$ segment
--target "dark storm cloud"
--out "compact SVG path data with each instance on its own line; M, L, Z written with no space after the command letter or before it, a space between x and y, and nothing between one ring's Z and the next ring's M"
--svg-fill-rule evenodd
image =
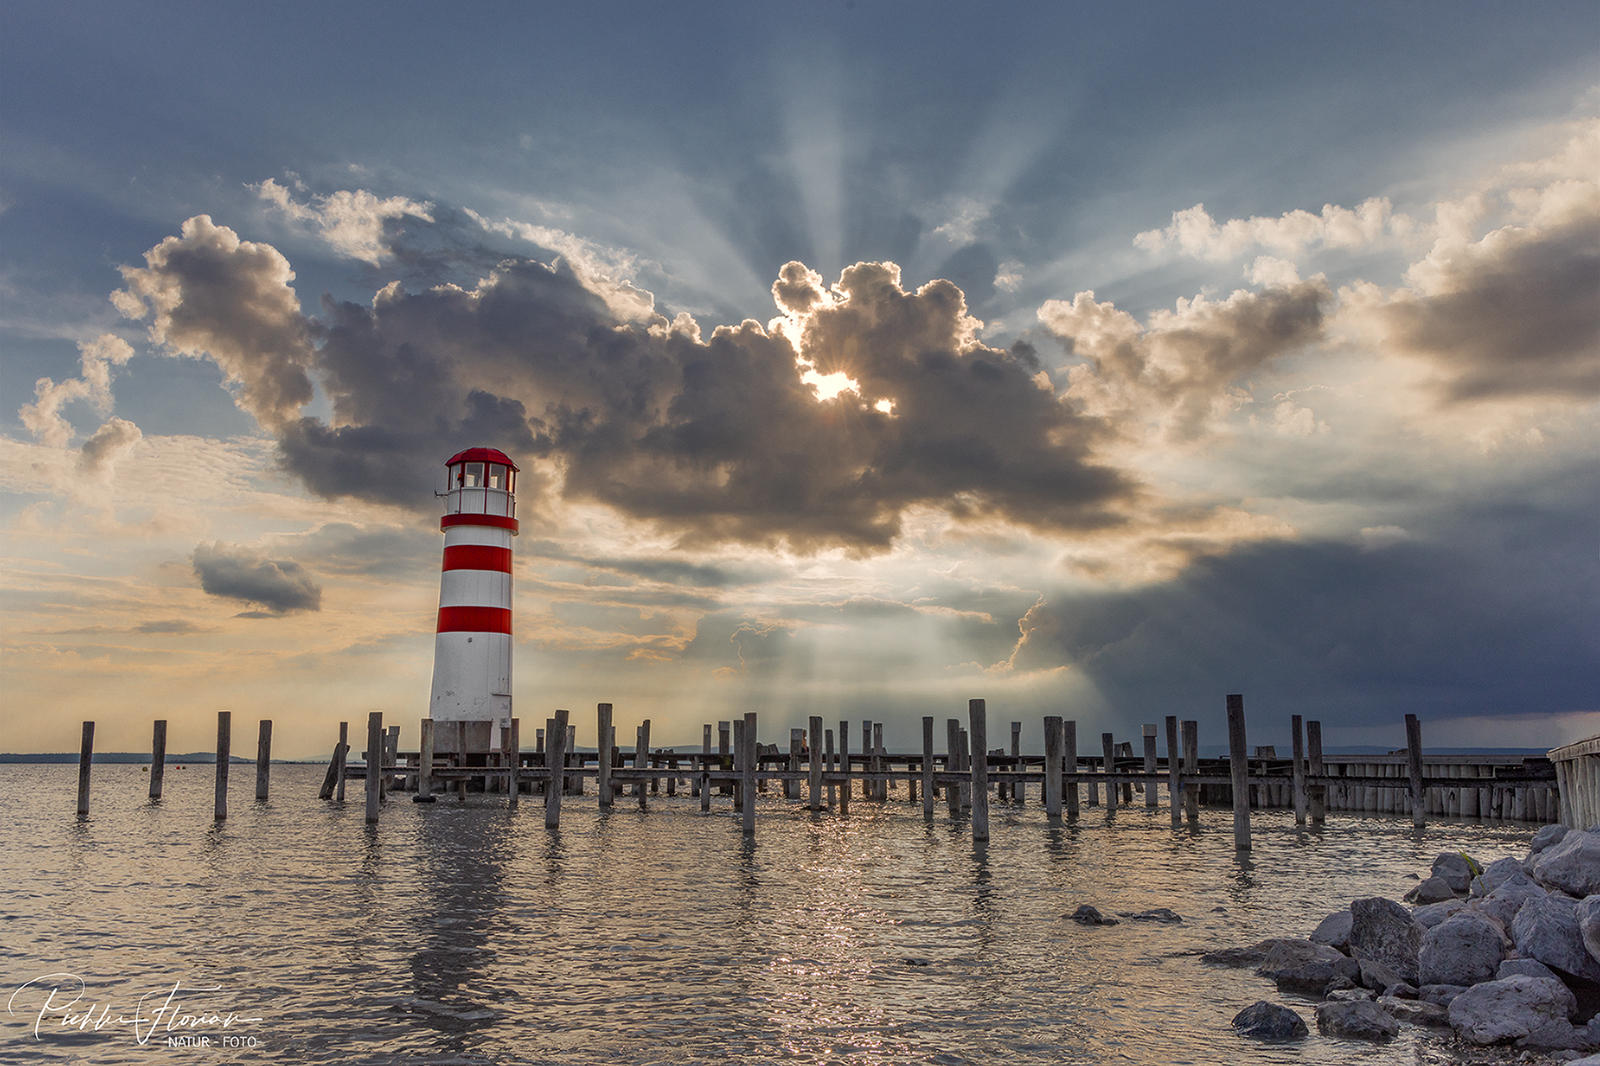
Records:
M258 605L264 610L246 613L244 617L269 617L299 611L320 611L322 589L302 566L294 561L268 559L242 546L218 542L197 544L192 557L195 574L207 594Z
M1376 538L1365 548L1332 541L1269 542L1198 560L1171 582L1121 595L1052 599L1023 618L1024 640L1014 660L1018 669L1077 664L1115 708L1127 716L1214 715L1228 691L1248 694L1254 720L1300 713L1339 726L1392 725L1408 712L1432 719L1600 710L1600 647L1594 640L1600 576L1594 549L1593 501L1600 498L1600 476L1571 472L1559 481L1568 502L1557 508L1531 503L1461 508L1436 520L1437 532L1409 538Z
M473 290L441 285L416 294L390 284L369 306L325 301L322 320L289 319L291 273L278 253L197 219L150 254L148 270L127 272L133 289L157 307L161 335L178 351L210 350L240 385L240 402L279 437L279 463L321 496L355 496L429 511L441 461L459 447L489 443L525 460L553 459L566 498L596 501L679 534L685 544L727 542L881 550L898 534L905 509L927 504L967 517L991 515L1051 529L1090 529L1116 523L1114 507L1133 491L1129 479L1091 458L1097 423L1079 416L1036 377L1033 359L979 344L960 289L945 281L906 291L893 264L856 264L830 289L798 263L787 266L773 292L799 333L801 354L824 375L843 370L860 388L820 402L789 339L750 320L702 339L692 322L626 323L573 271L526 260L506 260ZM308 362L333 406L331 421L296 416ZM529 470L519 491L524 517L535 517L543 486Z
M1386 309L1391 339L1402 348L1433 358L1447 373L1447 396L1456 401L1504 396L1559 395L1588 400L1600 394L1600 218L1592 215L1559 227L1533 232L1506 230L1475 248L1479 253L1447 266L1444 292L1396 302Z

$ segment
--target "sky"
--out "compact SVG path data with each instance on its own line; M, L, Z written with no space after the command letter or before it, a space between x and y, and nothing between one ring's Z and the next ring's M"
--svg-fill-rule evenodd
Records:
M923 715L963 718L973 696L1038 750L1048 713L1124 738L1168 715L1199 719L1202 745L1225 743L1225 695L1244 693L1252 743L1287 743L1291 714L1322 721L1325 745L1404 744L1403 715L1418 714L1427 746L1549 747L1600 732L1600 11L1593 3L958 4L844 0L799 4L11 3L0 47L0 749L75 751L81 719L96 719L99 750L144 750L153 718L169 719L171 751L208 750L218 709L274 721L278 755L326 755L342 721L381 709L412 744L431 678L445 459L464 446L500 447L520 465L514 599L515 713L538 723L562 706L592 746L596 703L613 702L621 729L649 717L655 744L699 746L700 725L757 711L765 742L808 719L884 721L890 747L918 746Z

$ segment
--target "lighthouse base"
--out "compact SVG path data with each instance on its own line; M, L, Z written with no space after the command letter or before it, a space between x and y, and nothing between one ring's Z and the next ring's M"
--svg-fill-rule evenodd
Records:
M438 754L482 754L500 751L500 732L497 721L455 721L435 720L433 750Z

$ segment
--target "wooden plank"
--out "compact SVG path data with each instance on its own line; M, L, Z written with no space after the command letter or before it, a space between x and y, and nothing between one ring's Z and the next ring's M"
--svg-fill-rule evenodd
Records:
M151 765L149 770L150 778L148 796L152 799L161 799L163 790L167 732L167 720L155 720L153 724Z
M1226 698L1230 759L1233 793L1234 831L1236 850L1246 851L1251 850L1249 795L1245 718L1242 694L1230 694Z
M257 757L255 798L259 801L268 800L270 772L272 724L272 720L260 720L258 728L258 753Z
M228 779L231 755L231 711L219 711L218 715L214 802L214 819L220 821L227 818Z

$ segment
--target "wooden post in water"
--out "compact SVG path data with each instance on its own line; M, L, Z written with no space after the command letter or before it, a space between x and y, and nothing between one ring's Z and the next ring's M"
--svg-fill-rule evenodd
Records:
M984 699L969 699L969 731L971 751L972 831L974 841L987 841L989 837L989 803L987 777L987 737L986 704Z
M506 750L509 756L507 777L508 809L518 809L520 805L520 718L512 717L507 732Z
M90 803L90 786L95 726L94 721L82 721L78 786L77 813L80 817L89 815Z
M1313 825L1325 823L1327 803L1327 786L1319 780L1325 776L1322 748L1320 721L1312 720L1305 723L1309 758L1309 775L1318 782L1309 786L1308 797L1309 817Z
M382 753L385 741L382 712L369 712L365 785L366 808L365 819L368 824L376 824L379 820L381 797L380 793Z
M731 756L734 770L737 774L733 797L735 810L742 811L746 796L743 784L743 774L745 758L744 737L744 723L742 719L736 719L731 722Z
M755 786L757 739L757 716L755 712L748 712L744 715L743 730L743 742L744 752L742 770L742 789L743 797L742 820L742 832L747 837L753 837L755 832L756 799Z
M1145 792L1145 804L1148 810L1157 808L1157 799L1158 787L1153 779L1157 765L1157 726L1153 724L1146 724L1142 726L1143 740L1144 771L1148 778L1143 785Z
M1412 820L1415 827L1423 827L1426 822L1420 722L1415 714L1406 714L1405 720Z
M809 716L808 726L809 730L809 788L810 810L815 811L824 810L823 787L823 721L821 716ZM795 789L798 793L798 781Z
M432 776L435 747L435 721L431 718L422 718L420 722L420 741L417 795L424 799L431 798L433 782Z
M340 722L340 728L339 745L337 751L337 764L334 799L338 802L343 802L345 798L345 785L349 746L348 727L348 722Z
M566 748L570 711L563 709L556 709L554 718L547 722L548 738L546 762L549 768L545 801L545 823L547 828L559 828L560 819ZM513 731L517 727L513 720Z
M387 794L392 784L393 768L397 764L400 727L398 725L388 727L384 741L382 765L384 771L381 782L381 798L387 803Z
M272 726L272 720L261 720L258 727L258 754L257 758L255 798L259 801L267 801L269 793L270 761Z
M649 768L649 746L651 723L650 719L644 719L637 732L636 749L634 764L635 770L644 770ZM646 807L648 790L646 780L641 778L636 785L636 793L641 810Z
M839 724L839 754L840 768L844 774L839 787L839 802L838 811L840 815L847 815L849 810L850 784L848 776L850 765L848 739L849 735L848 722L843 720Z
M731 742L731 723L725 722L718 722L718 744L719 768L726 770L732 769ZM734 790L733 784L725 780L719 788L722 795L731 795Z
M872 771L874 762L873 756L875 751L872 741L872 721L864 720L862 724L862 732L863 742L862 747L864 776L862 782L862 800L874 799L873 782L864 775Z
M1063 754L1065 770L1068 775L1076 775L1078 771L1076 720L1063 721ZM1080 797L1076 780L1063 780L1066 813L1069 820L1078 819L1080 812Z
M806 730L799 728L791 728L788 770L796 772L800 770L803 741ZM799 781L784 779L782 789L784 799L794 799L799 797ZM816 810L814 795L810 809ZM820 718L814 716L811 721L820 723Z
M1251 849L1249 794L1245 718L1242 694L1229 694L1226 698L1227 717L1229 734L1230 766L1233 795L1234 829L1236 850L1246 851Z
M1182 785L1180 766L1180 748L1178 720L1176 716L1165 716L1165 725L1169 780L1169 802L1171 809L1171 820L1174 827L1181 826Z
M1059 821L1062 811L1062 752L1063 724L1060 716L1046 716L1043 721L1044 726L1045 778L1043 790L1044 804L1047 817L1052 822Z
M1112 782L1111 777L1115 771L1115 748L1114 737L1111 732L1102 733L1103 763L1103 771L1107 778L1105 785L1106 800L1105 805L1107 814L1114 814L1116 810L1118 801L1117 794L1117 786Z
M1020 759L1020 737L1022 726L1022 722L1012 722L1011 727L1011 734L1010 753L1013 758L1012 773L1016 775L1013 779L1011 786L1011 800L1017 804L1022 804L1025 800L1025 787L1020 778L1022 771L1022 765Z
M827 774L832 775L837 773L838 766L835 748L835 734L832 728L824 729L825 747L825 758L824 767ZM826 801L827 805L830 809L836 801L837 783L830 776L826 785Z
M613 708L611 703L597 703L597 743L598 759L597 763L598 799L598 807L603 810L613 806L614 797L612 788L610 739L612 728L612 720Z
M231 711L218 711L214 801L214 819L219 821L227 818L228 779L231 755Z
M958 728L958 754L960 770L968 775L964 782L959 787L961 806L963 810L970 810L972 806L971 760L970 735L968 730Z
M711 763L712 726L708 723L703 726L702 767L702 773L700 779L700 809L704 812L709 812L711 803L710 769Z
M167 720L155 720L153 725L152 748L150 771L149 798L158 799L162 798L166 745Z
M923 749L922 774L922 806L925 819L931 819L934 812L935 787L934 782L934 717L925 715L922 720Z
M1183 774L1192 776L1198 773L1198 741L1196 720L1183 720L1181 726L1183 761ZM1199 786L1191 781L1184 790L1184 803L1186 819L1191 826L1198 824Z
M1296 825L1306 824L1307 808L1305 759L1303 736L1303 720L1301 715L1292 715L1291 719L1292 741L1292 777L1293 803Z
M887 769L886 763L883 757L885 750L883 742L883 723L873 722L872 757L869 764L870 770L875 773L882 772ZM888 784L887 780L879 780L872 783L871 793L874 800L882 802L887 800Z
M947 750L946 769L948 773L960 770L960 725L959 720L952 718L947 720ZM946 784L947 803L949 814L952 818L959 816L961 809L961 786L952 780Z

